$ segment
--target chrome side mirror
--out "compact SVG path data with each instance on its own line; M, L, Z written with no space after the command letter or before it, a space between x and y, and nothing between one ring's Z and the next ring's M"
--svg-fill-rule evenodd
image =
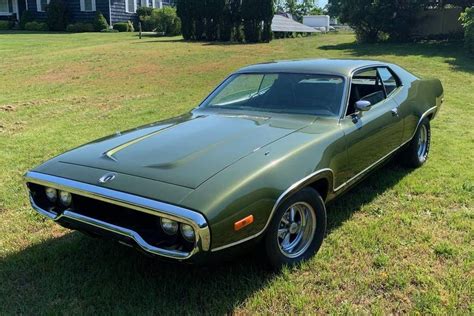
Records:
M360 100L356 102L355 105L356 110L363 112L366 111L370 110L370 109L372 105L370 101L364 100Z

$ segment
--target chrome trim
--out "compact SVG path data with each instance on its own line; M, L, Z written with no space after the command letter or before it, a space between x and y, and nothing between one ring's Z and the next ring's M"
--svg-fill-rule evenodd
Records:
M332 191L335 193L352 183L356 182L356 180L360 180L363 176L388 158L412 140L416 133L416 131L424 118L436 110L437 106L434 106L423 113L420 118L413 134L410 139L404 142L386 155L381 158L336 188L334 187L335 183L334 173L332 169L328 168L321 169L312 173L309 175L294 183L279 196L272 209L266 224L261 231L253 235L232 243L211 249L212 252L222 250L239 244L255 238L262 234L267 228L276 210L285 198L295 192L302 187L312 182L316 176L322 173L329 172L332 174L333 187Z
M63 217L78 221L123 235L134 239L140 247L149 252L163 256L182 260L190 257L200 251L208 251L210 248L210 230L206 220L200 213L177 206L146 198L89 184L36 172L28 172L25 176L26 182L51 187L78 195L129 208L141 212L170 219L191 225L196 231L196 240L194 249L190 252L173 251L152 246L144 241L139 234L131 230L75 213L69 209L65 211L60 215L45 210L36 205L30 195L30 200L34 209L41 214L55 221Z

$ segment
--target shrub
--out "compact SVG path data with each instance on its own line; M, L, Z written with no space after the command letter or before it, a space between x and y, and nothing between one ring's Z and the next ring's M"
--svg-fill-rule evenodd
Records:
M0 30L8 30L12 28L13 24L11 21L6 21L0 20Z
M100 11L97 11L95 17L93 24L95 31L101 31L109 28L109 26L106 19Z
M107 28L109 29L104 29L99 32L108 33L116 33L120 32L118 30Z
M120 22L113 24L113 29L114 29L120 32L134 32L134 30L133 23L130 21L126 21L128 22Z
M94 24L90 23L85 23L77 22L79 23L69 24L66 29L68 33L69 32L76 33L87 32L93 32L95 31L95 27Z
M42 22L39 22L33 21L25 24L25 30L32 31L48 31L48 26L46 23Z
M464 36L465 46L469 52L474 54L474 7L470 7L472 8L468 8L461 14L460 18L460 22L461 20L464 30Z
M139 20L143 22L144 18L152 15L153 9L154 8L148 7L140 6L136 11L137 14L139 18Z
M48 26L50 31L62 31L66 30L66 26L68 25L69 15L66 3L61 0L51 0L46 9L47 17L46 22Z
M153 9L151 16L145 17L142 27L146 31L154 31L161 32L168 36L172 36L180 34L181 28L181 22L176 13L176 9L169 7L165 7L160 9Z
M32 12L28 10L24 10L22 14L20 20L19 25L21 29L25 29L25 24L34 20L34 17Z

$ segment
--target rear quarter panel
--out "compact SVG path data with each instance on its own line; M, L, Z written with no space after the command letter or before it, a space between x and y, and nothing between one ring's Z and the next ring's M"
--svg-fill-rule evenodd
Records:
M429 115L431 119L435 117L440 108L443 97L443 88L439 79L422 79L415 76L400 67L392 64L391 67L399 76L403 84L401 89L393 99L399 104L399 113L402 118L404 123L403 142L409 141L413 136L420 120L423 116L425 114Z

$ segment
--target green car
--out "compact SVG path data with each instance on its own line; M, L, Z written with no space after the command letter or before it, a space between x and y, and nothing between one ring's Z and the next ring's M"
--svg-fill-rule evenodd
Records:
M326 204L350 188L379 165L398 152L399 161L410 167L421 167L428 157L431 142L430 121L437 115L443 100L443 87L438 79L421 79L394 64L363 60L303 60L264 63L243 68L230 75L194 110L179 117L151 124L94 141L56 157L28 172L25 176L31 203L34 209L65 227L81 231L94 236L109 237L153 255L178 261L201 262L228 256L255 246L262 247L272 266L293 265L314 255L321 246L326 230Z

